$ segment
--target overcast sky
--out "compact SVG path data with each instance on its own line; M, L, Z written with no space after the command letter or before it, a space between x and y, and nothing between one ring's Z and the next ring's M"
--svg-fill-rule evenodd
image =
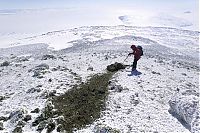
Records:
M0 26L1 32L30 32L47 31L70 28L75 27L97 25L116 25L127 24L135 26L163 26L176 27L180 28L181 25L192 25L190 26L184 27L190 29L197 30L199 17L199 0L0 0ZM9 10L11 9L43 9L38 11L36 10L30 10L33 12L25 12L17 10ZM125 20L122 21L118 20L119 16L126 16ZM50 10L42 10L45 8L58 8L54 11Z
M103 6L130 6L135 7L154 8L158 8L175 9L192 9L198 11L199 1L200 0L0 0L0 9L25 9L44 8L58 8L73 7L77 7L84 6L82 7L91 6L102 6L103 9Z

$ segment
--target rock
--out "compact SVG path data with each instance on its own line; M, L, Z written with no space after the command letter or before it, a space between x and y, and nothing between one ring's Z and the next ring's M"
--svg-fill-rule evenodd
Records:
M131 102L130 100L131 104L133 104L135 106L137 106L140 102L138 95L139 94L136 94L131 96Z
M19 126L24 127L26 123L24 121L20 120L20 122L19 120L17 126Z
M34 122L33 121L32 126L36 126L41 122L45 120L44 116L42 115L40 115L40 116L36 118Z
M49 92L48 96L50 97L55 96L56 92L56 90L53 90Z
M139 104L139 101L140 100L136 99L132 101L132 103L134 106L138 106L136 105Z
M136 92L135 95L137 97L140 95Z
M56 130L58 131L56 132L63 132L64 129L62 125L60 124L58 125Z
M92 67L88 67L87 71L93 71L95 69Z
M57 123L61 124L65 123L65 121L64 116L60 116L56 119Z
M34 71L33 77L36 77L40 76L40 71Z
M9 66L10 64L8 61L4 61L0 66L3 67L5 66Z
M17 62L22 62L29 61L29 59L25 57L18 57Z
M0 121L7 121L8 119L8 117L0 116Z
M37 131L41 131L46 127L47 121L46 120L41 122L40 122L38 126Z
M60 115L58 115L59 111L57 109L53 109L52 112L52 117L54 118L56 118Z
M109 88L110 90L114 90L116 92L122 92L123 88L121 85L111 84Z
M4 129L3 124L4 123L0 122L0 130L3 130Z
M54 123L52 119L51 119L48 124L46 128L47 128L47 133L48 133L52 132L55 128L56 126L55 121Z
M107 57L106 55L105 60L108 60L108 56Z
M31 115L26 115L23 120L26 122L30 120L31 120Z
M49 97L49 94L47 90L44 90L41 95L41 98L46 99Z
M35 87L42 87L42 85L38 85Z
M180 121L182 121L187 124L185 126L189 128L190 130L192 127L192 125L191 124L194 119L198 113L197 112L199 109L198 103L199 103L198 97L194 95L183 95L180 93L176 93L169 101L169 103L170 107L169 112Z
M59 68L53 68L50 70L55 71L59 70L57 69Z
M125 65L124 65L120 63L115 62L115 63L108 66L107 65L107 70L113 72L117 71L121 69L125 69Z
M5 96L0 96L0 102L5 99Z
M112 83L112 81L108 81L108 84L111 85Z
M10 113L8 120L9 119L13 119L10 121L17 121L21 118L23 118L23 115L26 111L22 109L15 111Z
M41 60L53 59L57 59L56 58L54 55L50 55L46 54L48 55L43 55Z
M25 93L30 93L39 92L42 90L39 88L32 88L26 91L28 92Z
M186 73L182 73L182 75L187 76L187 74Z
M17 126L13 131L12 133L22 133L23 131L21 126Z
M46 106L42 114L42 116L46 119L54 117L53 116L53 108L54 108L53 104L49 101L50 102L47 102Z
M37 108L32 111L30 112L33 113L39 113L41 111L39 110L41 109Z
M112 128L102 124L98 124L100 125L96 125L93 130L94 133L120 133L120 131L116 129Z
M152 71L152 75L153 74L161 75L159 72Z
M33 72L33 74L34 72L33 77L44 78L42 77L41 76L41 75L46 73L47 71L45 70L49 69L49 65L48 65L44 63L43 63L39 65L34 68L29 70L29 72Z
M52 82L52 81L51 77L48 81L48 82Z

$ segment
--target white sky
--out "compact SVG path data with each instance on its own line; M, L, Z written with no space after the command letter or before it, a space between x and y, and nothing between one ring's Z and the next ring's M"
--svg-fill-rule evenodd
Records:
M97 1L87 0L84 1L78 0L71 1L67 0L34 0L30 1L24 0L0 0L0 33L37 33L46 32L54 30L60 30L77 27L83 26L104 25L119 25L126 24L136 26L164 26L175 27L180 28L180 25L188 25L192 24L192 26L182 27L182 28L194 30L198 30L199 20L199 1L197 0L122 0L95 0ZM126 16L127 20L122 22L117 18L120 16ZM27 9L25 10L12 10L14 9ZM31 9L33 10L26 10Z

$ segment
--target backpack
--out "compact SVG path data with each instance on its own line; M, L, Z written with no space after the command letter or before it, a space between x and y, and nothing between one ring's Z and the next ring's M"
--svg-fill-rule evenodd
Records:
M138 50L139 48L141 52L141 55L139 56L143 56L143 50L142 46L137 46Z

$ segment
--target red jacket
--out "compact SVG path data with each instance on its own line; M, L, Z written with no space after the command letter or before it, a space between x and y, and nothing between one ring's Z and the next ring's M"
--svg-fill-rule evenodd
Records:
M133 53L129 53L129 55L132 54L134 55L134 59L135 59L139 60L141 57L141 53L140 49L139 49L134 45L132 45L131 48L133 51Z

